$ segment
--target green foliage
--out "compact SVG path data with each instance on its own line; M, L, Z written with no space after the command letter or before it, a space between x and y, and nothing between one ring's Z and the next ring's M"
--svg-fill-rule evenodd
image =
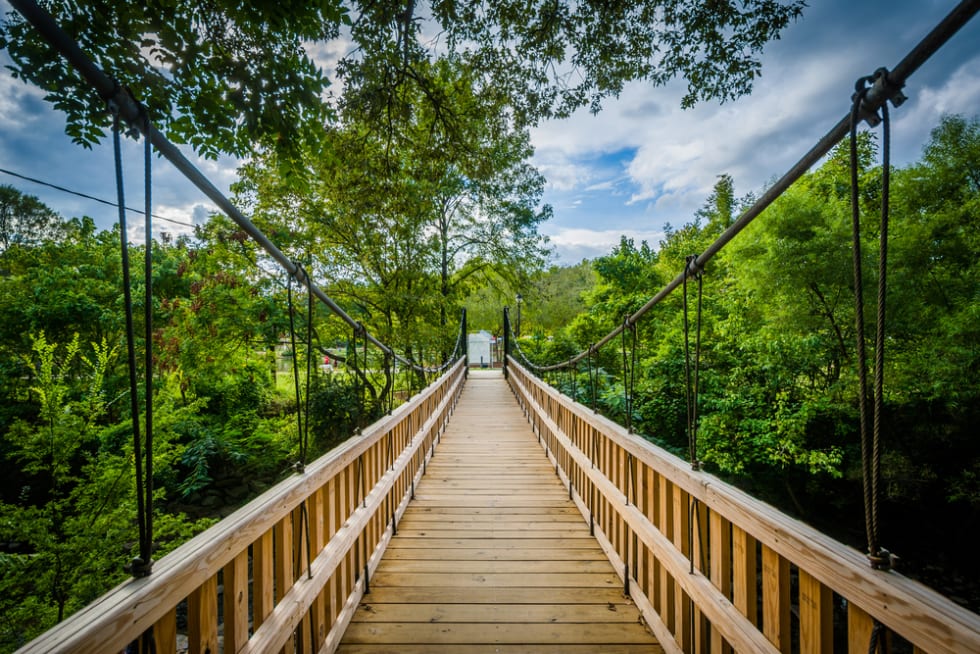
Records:
M664 5L659 0L625 3L589 2L496 2L486 6L450 0L407 4L325 1L312 2L242 3L226 1L155 0L149 3L53 2L44 6L100 68L147 106L151 119L175 141L189 144L208 157L221 152L247 157L259 147L280 154L281 171L288 176L303 173L305 148L316 143L321 128L335 117L323 53L339 50L349 52L331 72L342 82L344 103L354 105L376 125L401 121L419 110L432 112L450 130L467 116L467 106L451 106L455 95L463 86L445 86L436 62L460 62L472 71L464 85L478 95L505 99L507 114L520 125L531 125L548 116L566 116L583 105L597 112L604 98L617 96L628 81L641 80L659 86L681 77L689 83L683 106L711 98L730 100L750 91L760 71L759 57L765 44L802 14L803 0L757 0L709 5L691 0ZM74 69L56 55L17 12L10 11L0 25L0 47L9 50L15 74L45 90L47 99L66 114L68 135L84 146L99 142L110 121L103 102Z
M800 180L709 265L704 282L698 456L712 470L743 480L768 498L789 497L789 509L808 516L826 501L821 493L843 498L860 478L851 261L848 152L846 143L833 152L826 163ZM980 141L980 122L949 116L937 127L920 163L893 172L890 291L886 359L885 497L897 503L932 499L949 506L977 506L976 464L980 459L969 422L980 404L978 311L980 292L976 219L980 212L976 156ZM725 175L689 225L668 232L656 249L624 238L611 253L592 262L599 281L586 296L588 307L561 332L573 339L577 351L606 334L683 269L686 255L699 253L728 225L747 199L737 200L732 179ZM633 422L635 430L685 456L688 442L683 325L679 290L640 320ZM874 138L863 133L858 144L868 314L866 339L871 350L876 264L877 211L881 190ZM624 421L625 399L621 369L622 345L618 338L595 357L599 368L598 409L613 419ZM558 374L551 381L568 393L572 386ZM535 362L548 363L568 358L564 351ZM954 462L935 452L940 441L944 452L955 452ZM591 389L577 390L577 396L591 402ZM695 297L692 282L689 292L693 322Z

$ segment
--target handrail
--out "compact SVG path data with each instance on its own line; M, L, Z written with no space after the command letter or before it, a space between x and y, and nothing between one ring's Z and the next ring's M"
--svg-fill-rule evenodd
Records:
M335 648L411 496L462 389L466 375L462 357L451 370L410 401L311 464L156 562L152 576L130 579L19 650L18 654L119 652L152 627L157 652L176 652L176 607L187 599L189 651L218 651L218 631L223 633L225 651L276 651L292 639L295 630L307 642L316 641L316 650ZM306 507L311 545L309 570L306 565L306 539L301 511ZM223 623L218 622L218 602L223 601ZM219 574L225 592L219 601Z
M802 652L833 652L834 594L846 605L848 641L851 651L867 651L876 622L910 642L918 652L950 652L980 651L980 617L923 585L895 572L872 570L861 553L792 518L705 472L692 470L689 464L568 398L536 378L511 357L508 380L548 452L587 520L592 521L600 540L656 635L681 651L789 651L795 638ZM796 579L796 593L791 597L791 579ZM762 615L755 609L761 596Z

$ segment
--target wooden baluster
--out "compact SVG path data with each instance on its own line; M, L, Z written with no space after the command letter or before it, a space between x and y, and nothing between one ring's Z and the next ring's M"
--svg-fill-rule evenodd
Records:
M257 630L265 620L272 613L274 606L274 574L273 570L274 562L273 531L269 531L260 536L253 544L252 552L253 558L253 568L252 572L253 580L252 596L253 630Z
M276 603L280 602L291 587L294 581L293 556L293 537L292 514L289 514L279 521L274 529L275 553L275 593ZM282 651L290 653L294 651L293 637L291 635Z
M672 540L674 533L673 506L673 485L664 475L659 475L659 529L665 537ZM660 615L662 620L671 632L676 633L674 619L674 583L667 570L664 566L660 566Z
M758 626L757 599L758 595L757 574L758 565L756 549L757 541L736 525L732 525L733 573L733 602L737 609L754 625Z
M645 513L654 526L661 530L662 521L660 515L659 475L651 467L647 467L646 472L646 484L647 506ZM648 588L647 593L655 611L662 615L661 606L661 594L660 565L652 551L645 548L648 579Z
M704 504L696 503L691 497L693 516L689 514L689 518L693 518L692 528L691 555L695 567L703 576L708 576L710 571L710 554L709 511ZM703 654L707 654L711 639L710 634L711 630L709 622L695 602L693 608L693 621L694 627L692 651Z
M316 559L324 548L325 517L325 497L326 489L322 487L311 496L311 539L312 559ZM317 650L323 642L327 634L325 591L321 591L314 601L313 607L314 627L316 636Z
M223 568L223 626L224 652L236 652L248 642L249 619L248 612L248 554L247 549L238 555Z
M800 654L830 654L833 650L833 636L832 591L804 570L799 570Z
M692 553L689 541L690 514L689 516L690 496L678 486L674 484L672 497L673 509L673 541L675 548L686 557L691 557ZM679 581L675 580L674 585L675 639L683 651L688 652L692 651L691 601L683 591Z
M155 651L161 654L176 652L177 646L177 634L176 609L171 609L153 625L153 634Z
M783 652L788 654L791 645L790 628L790 578L789 562L767 546L763 544L762 553L763 575L763 631L768 640Z
M212 576L188 596L188 654L214 654L218 652L217 582L216 576Z
M869 651L869 647L874 626L874 621L870 614L852 602L848 602L848 650L849 654L867 654ZM886 647L884 651L886 652L890 651L890 647Z
M327 491L328 518L327 523L327 543L331 540L339 528L342 503L340 489L339 477L335 477L328 482ZM340 601L339 566L331 575L327 585L329 605L328 612L328 628L332 629L334 623L342 608L342 604Z
M732 599L732 527L731 523L715 511L711 511L709 520L710 528L710 577L715 587L719 589L725 597ZM718 630L713 628L711 632L711 641L710 652L717 654L731 654L732 648L722 637Z

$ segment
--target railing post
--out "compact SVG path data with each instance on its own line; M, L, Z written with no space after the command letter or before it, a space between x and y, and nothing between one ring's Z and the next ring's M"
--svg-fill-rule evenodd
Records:
M509 307L505 306L503 309L503 335L504 341L502 369L505 380L508 376L507 363L507 358L510 353L510 332Z

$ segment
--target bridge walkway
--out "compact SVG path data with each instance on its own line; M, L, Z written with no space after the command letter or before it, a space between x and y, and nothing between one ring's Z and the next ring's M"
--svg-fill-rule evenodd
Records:
M344 653L481 652L658 653L663 651L641 620L639 610L624 596L622 583L560 483L499 371L471 371L460 401L407 510L337 651Z

